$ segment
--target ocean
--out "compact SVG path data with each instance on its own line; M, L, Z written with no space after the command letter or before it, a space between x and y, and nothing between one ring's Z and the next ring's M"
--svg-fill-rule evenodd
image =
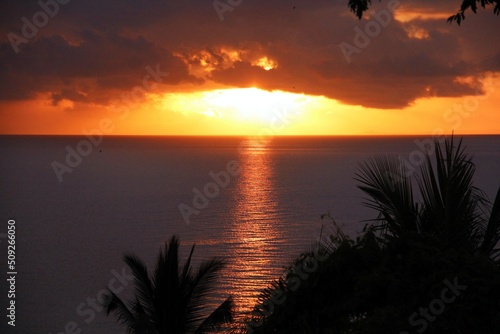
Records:
M213 303L233 295L239 312L246 312L255 304L258 293L281 274L286 266L302 252L313 248L321 233L331 228L331 223L321 220L321 214L329 213L348 235L356 237L368 219L375 218L375 213L363 206L363 196L354 178L360 162L374 154L397 154L417 170L429 137L277 137L267 140L245 137L120 137L88 138L80 136L0 136L0 214L1 312L0 333L125 333L112 315L108 317L97 302L106 286L111 283L122 290L119 295L126 299L132 295L134 289L122 260L124 253L133 252L152 268L159 250L172 235L178 235L181 242L181 255L184 260L195 243L194 266L215 256L226 258L226 266L219 276ZM464 142L477 167L475 184L493 199L500 184L500 136L464 136ZM15 332L5 321L8 307L7 260L7 229L9 220L15 220L16 232Z

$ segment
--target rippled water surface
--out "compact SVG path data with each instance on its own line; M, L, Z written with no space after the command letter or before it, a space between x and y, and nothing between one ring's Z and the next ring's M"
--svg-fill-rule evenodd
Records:
M195 243L195 265L214 256L226 257L227 264L219 279L215 296L220 302L229 294L233 295L240 312L248 311L255 302L259 291L271 280L278 277L295 256L308 249L316 242L322 227L321 214L329 212L348 234L354 235L362 226L361 220L373 218L372 212L362 206L362 195L353 179L358 163L370 155L392 153L409 160L419 147L411 137L359 138L276 138L268 142L252 138L157 137L108 137L58 181L53 168L54 161L66 164L67 147L76 149L83 137L20 137L0 136L0 151L2 159L0 166L0 233L6 233L7 219L15 219L17 226L17 333L63 333L66 326L77 326L84 333L124 333L123 329L95 303L104 287L121 273L124 266L122 259L124 252L133 252L152 267L160 247L175 233L180 237L183 257L187 256L191 245ZM500 136L464 138L469 152L474 153L477 167L476 183L492 198L500 184ZM219 180L223 186L216 186L210 172L225 176L229 165L232 172L237 163L240 173ZM6 287L1 284L1 310L6 308ZM131 284L125 281L126 286L120 296L126 298L132 294ZM195 213L182 215L179 209L180 204L191 207ZM209 195L205 203L195 196L197 192L207 191ZM6 259L6 242L1 242L0 257ZM4 333L6 323L1 321L0 333Z

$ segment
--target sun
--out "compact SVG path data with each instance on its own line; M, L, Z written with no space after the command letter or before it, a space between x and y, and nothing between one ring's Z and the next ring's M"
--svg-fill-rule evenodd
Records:
M281 91L268 91L253 87L250 88L242 88L224 89L209 91L204 93L203 102L208 106L210 111L215 114L222 115L242 121L251 122L269 122L281 114L287 114L292 113L296 114L301 112L301 107L308 103L308 97L302 94L297 94Z
M300 133L313 119L325 106L325 98L299 93L288 92L280 90L267 91L253 86L246 88L218 88L210 90L183 92L174 92L158 94L149 94L148 99L148 105L143 107L142 110L149 111L156 110L162 113L165 124L171 123L167 120L175 119L177 124L188 122L191 129L197 128L197 133L244 134L253 135L265 129L271 129L274 133L285 134L293 134Z

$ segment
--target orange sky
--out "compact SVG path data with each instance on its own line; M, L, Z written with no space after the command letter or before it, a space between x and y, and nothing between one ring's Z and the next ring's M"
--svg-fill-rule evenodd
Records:
M154 4L158 8L147 8L125 1L106 17L97 14L115 1L102 3L94 1L61 7L47 25L39 27L36 36L16 45L11 34L23 37L23 17L41 10L36 4L15 5L10 1L2 4L3 13L11 13L1 24L2 33L0 79L0 134L78 134L97 130L116 135L349 135L429 134L437 132L464 134L500 134L500 47L498 43L500 19L487 10L475 15L471 13L460 27L446 23L446 17L456 12L456 5L430 5L425 1L408 3L384 2L377 4L359 21L343 6L322 0L313 5L297 0L293 8L281 0L272 5L262 2L244 3L221 15L211 6L196 6L189 1L179 6Z
M496 84L489 95L468 96L457 98L432 98L420 99L406 109L378 109L346 105L328 98L276 91L270 92L257 89L234 89L181 93L170 93L147 96L143 102L130 107L126 105L111 107L93 106L82 115L76 110L67 109L75 105L68 100L54 107L46 100L39 100L1 104L7 111L0 114L1 133L15 134L80 134L100 127L101 121L110 119L114 129L107 134L120 135L134 134L145 135L348 135L426 134L438 131L461 134L500 134L500 116L497 110L500 103L500 87ZM261 97L252 101L254 96Z

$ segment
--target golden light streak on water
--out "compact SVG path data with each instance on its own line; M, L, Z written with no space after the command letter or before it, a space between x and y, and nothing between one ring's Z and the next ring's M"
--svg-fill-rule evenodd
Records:
M275 175L271 164L269 144L256 139L249 139L243 143L240 153L240 164L241 170L235 195L236 201L233 212L233 223L228 232L227 238L236 241L230 255L232 263L227 267L226 278L236 304L239 317L248 312L256 305L259 292L276 276L276 271L269 268L277 268L275 261L282 252L280 245L283 241L283 237L276 226L281 223L278 214L276 185L274 179Z

